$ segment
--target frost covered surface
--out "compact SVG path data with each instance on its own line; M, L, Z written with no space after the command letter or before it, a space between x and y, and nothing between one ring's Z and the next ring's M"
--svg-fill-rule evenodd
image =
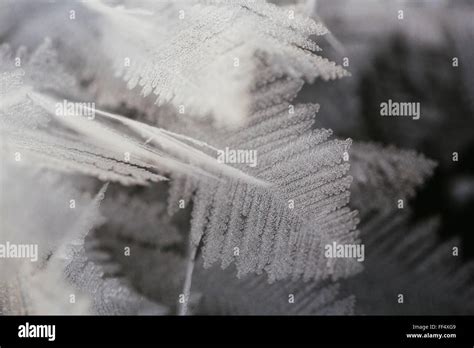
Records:
M37 245L37 261L32 262L28 259L16 258L8 259L3 257L0 269L1 279L0 285L2 296L0 311L5 314L87 314L89 310L89 303L87 298L77 294L73 305L70 301L70 295L75 293L73 288L67 281L63 273L64 263L59 261L53 262L54 256L62 250L66 244L103 222L97 206L90 194L86 191L88 184L81 189L75 187L74 182L55 173L39 170L27 170L8 160L2 163L1 184L2 189L1 212L2 227L1 234L2 243ZM76 209L70 209L72 199Z
M202 238L204 242L203 251L204 265L209 266L218 260L225 269L231 262L236 261L239 276L252 272L260 273L266 270L271 281L288 277L310 279L337 278L357 271L359 265L351 265L350 260L344 267L340 264L330 265L322 253L323 246L330 241L351 242L357 240L355 212L348 209L350 177L346 175L350 164L344 163L343 154L349 150L350 141L330 140L331 131L312 128L318 105L295 105L289 120L290 102L283 96L270 105L266 104L250 116L249 126L242 130L231 134L223 133L213 146L241 149L252 148L258 155L258 166L243 169L270 183L269 187L256 187L238 182L233 182L216 185L212 183L197 187L191 222L191 239L196 246ZM284 95L294 95L290 90L296 87L286 80L276 82L269 88L278 91L286 90ZM185 197L186 182L175 181L171 189L175 197ZM257 93L254 99L259 100L261 95ZM235 256L235 248L239 249L239 255ZM308 162L315 163L310 167L306 166Z
M133 0L128 7L113 7L101 2L86 2L85 5L102 16L105 22L103 36L104 51L115 61L116 73L126 80L130 89L139 86L144 97L153 92L157 97L157 104L172 101L176 108L188 108L191 115L213 115L219 124L242 125L248 113L251 92L256 84L262 84L278 75L286 75L300 79L304 78L310 81L317 77L328 79L345 75L345 70L313 53L320 48L310 39L310 35L323 35L326 31L323 26L309 18L296 14L289 16L287 11L262 1L250 1L244 0L226 2L212 1L160 2L146 1L140 3L140 9L135 9ZM271 66L276 72L254 80L254 76L260 63Z
M461 64L462 76L448 74L441 68L443 60L427 73L414 60L418 43L426 57L446 45L445 28L461 61L469 60L473 51L461 49L470 38L461 19L457 24L438 9L450 7L441 1L427 10L402 8L423 24L422 29L411 22L401 29L397 17L370 0L371 22L388 41L378 54L370 42L374 37L361 6L351 1L343 1L350 9L322 1L140 1L34 2L25 0L0 3L0 92L1 220L0 243L28 243L38 246L38 260L0 258L0 314L45 314L160 315L190 314L249 315L453 314L473 313L472 263L454 253L456 247L464 257L464 243L457 238L440 239L437 234L443 227L444 210L418 216L417 194L451 169L453 151L472 140L465 131L450 137L448 153L442 145L428 147L427 134L443 127L443 112L452 107L437 109L425 80L447 81L461 90L459 104L472 112L472 81L468 64ZM400 66L415 96L423 97L421 120L370 118L381 103L370 96L397 98L410 95L390 90L404 84L390 79ZM363 261L351 256L333 257L326 254L327 245L365 246ZM468 203L473 181L466 170L454 193L462 193L456 204ZM404 306L396 301L401 291L406 299ZM463 113L461 125L473 114ZM351 63L343 67L345 55ZM466 150L460 158L469 158Z

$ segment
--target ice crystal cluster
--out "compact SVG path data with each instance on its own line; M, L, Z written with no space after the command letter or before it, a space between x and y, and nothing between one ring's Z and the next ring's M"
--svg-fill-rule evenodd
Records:
M381 273L404 277L402 283L411 301L420 289L410 278L422 284L440 259L448 260L442 266L449 269L449 243L432 254L436 239L412 253L413 246L436 228L436 218L411 226L409 207L401 211L396 202L407 204L436 168L435 162L416 152L343 138L316 123L325 101L315 95L310 104L297 101L302 86L319 81L329 85L336 79L351 79L349 70L321 55L320 43L334 42L334 37L309 7L301 3L273 4L262 0L204 1L91 1L79 2L4 1L0 6L0 119L2 171L0 243L37 244L40 253L37 263L24 259L0 259L0 314L318 314L377 313L376 302L396 301L396 285L387 283ZM330 245L365 245L369 259L363 263L352 257L328 257L325 250ZM459 264L457 278L444 273L446 289L454 294L465 285L469 265ZM375 299L368 299L371 285L377 288ZM473 292L461 294L472 303ZM414 267L420 273L403 276ZM433 291L433 301L441 301Z

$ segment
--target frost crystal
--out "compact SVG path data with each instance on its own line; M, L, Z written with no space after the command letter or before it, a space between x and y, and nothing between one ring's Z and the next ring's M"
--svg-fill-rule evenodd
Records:
M289 16L286 10L260 0L254 1L235 1L191 1L174 3L146 1L140 2L141 8L112 7L98 1L84 3L92 10L101 14L108 23L103 29L103 40L104 50L115 63L116 72L128 82L129 88L140 87L144 96L155 93L158 105L171 101L177 110L182 107L191 115L200 116L211 114L219 124L234 126L243 124L248 116L251 100L250 93L254 86L284 75L310 81L317 77L328 79L344 76L346 72L335 64L313 53L319 50L318 46L310 39L309 35L322 35L327 31L322 25L300 15ZM258 80L253 80L261 63L274 67L274 74L260 75Z

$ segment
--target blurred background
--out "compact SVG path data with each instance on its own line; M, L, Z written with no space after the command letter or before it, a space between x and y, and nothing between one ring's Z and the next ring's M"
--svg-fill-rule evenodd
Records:
M406 1L350 0L320 0L306 2L307 10L324 22L331 32L324 41L318 41L326 56L340 64L344 64L353 76L328 83L317 82L311 86L305 86L299 97L301 101L318 101L322 106L317 118L319 126L330 128L340 137L350 137L354 140L372 141L405 149L413 149L438 162L434 175L421 189L411 203L414 208L413 220L420 220L432 215L441 214L440 235L443 239L456 236L463 240L463 258L474 258L474 239L472 217L474 210L474 92L474 1L414 0ZM421 107L421 118L380 117L380 103L389 100L404 102L419 102ZM458 152L458 161L453 161L453 152Z

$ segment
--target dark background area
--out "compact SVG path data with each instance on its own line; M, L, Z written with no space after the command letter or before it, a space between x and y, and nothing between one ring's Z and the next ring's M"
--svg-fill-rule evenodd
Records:
M402 149L413 149L436 161L438 165L432 177L421 187L411 203L414 213L412 217L413 223L430 216L437 215L441 216L441 226L438 232L442 240L457 236L461 238L463 247L460 253L464 259L474 258L474 237L472 233L472 216L474 212L474 103L473 86L474 28L474 1L396 1L386 2L367 0L357 1L338 0L334 1L319 1L314 12L324 22L331 32L328 39L320 43L326 55L340 64L348 57L351 77L327 83L318 81L313 85L306 86L299 96L301 101L317 100L322 106L318 118L318 126L332 128L340 138L349 137L356 141L376 142L385 145L394 145ZM380 117L380 103L389 100L404 102L420 102L421 118ZM452 160L453 152L458 152L458 162ZM454 67L452 58L458 58L459 65ZM399 19L399 10L403 11L403 19Z

